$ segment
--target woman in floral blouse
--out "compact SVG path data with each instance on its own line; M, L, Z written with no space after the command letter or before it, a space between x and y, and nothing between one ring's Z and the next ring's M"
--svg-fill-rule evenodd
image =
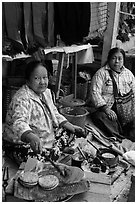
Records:
M135 94L135 81L134 76L131 71L124 66L125 57L125 53L123 50L116 47L117 48L113 48L109 51L107 61L104 66L99 69L95 74L92 79L91 86L91 101L93 105L96 109L97 110L93 115L92 119L96 126L102 130L106 136L111 137L116 137L120 139L122 139L124 134L128 134L127 130L129 131L129 130L133 131L132 134L132 138L128 135L129 139L134 140L134 118L132 122L133 123L128 124L127 127L122 127L117 116L117 111L115 105L115 101L113 91L113 86L112 79L109 74L110 70L115 80L117 85L118 91L121 95L124 95L128 93L131 89Z
M36 153L40 153L43 146L46 147L51 148L55 138L54 133L54 129L58 127L62 127L74 133L82 133L83 129L80 127L69 123L65 117L59 113L53 102L51 93L48 88L48 76L47 69L38 61L32 61L27 65L26 70L26 84L21 87L16 93L13 98L10 104L6 117L6 122L3 136L4 140L15 143L26 142L24 143L29 143L32 149Z

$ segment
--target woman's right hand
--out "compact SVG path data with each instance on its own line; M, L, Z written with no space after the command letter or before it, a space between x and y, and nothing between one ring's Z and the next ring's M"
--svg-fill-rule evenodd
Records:
M113 109L107 108L106 107L105 112L107 115L109 119L113 121L113 120L117 120L117 114L112 110Z
M42 148L40 140L40 138L33 133L31 132L26 135L25 136L24 140L25 139L24 141L30 144L30 145L32 149L35 154L38 154L42 152Z
M35 154L38 154L42 152L41 141L40 143L40 139L41 138L37 137L34 133L33 136L30 141L30 145L32 149Z

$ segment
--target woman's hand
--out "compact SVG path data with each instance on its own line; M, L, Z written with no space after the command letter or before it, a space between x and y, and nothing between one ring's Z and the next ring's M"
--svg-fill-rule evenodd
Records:
M117 116L115 112L109 108L107 108L106 107L105 112L107 115L109 119L113 121L113 120L117 120Z
M29 143L30 143L30 145L32 149L35 154L38 154L42 152L42 148L40 140L40 138L33 133L31 132L23 136L22 141Z
M38 154L42 152L41 141L40 143L40 139L41 138L37 137L34 133L33 136L30 140L30 145L32 149L35 154Z
M67 122L62 126L71 132L76 134L77 136L81 137L85 137L85 130L79 126L75 125L71 124L73 123Z
M75 134L79 137L86 137L86 134L84 129L79 126L75 125L74 126L75 130Z

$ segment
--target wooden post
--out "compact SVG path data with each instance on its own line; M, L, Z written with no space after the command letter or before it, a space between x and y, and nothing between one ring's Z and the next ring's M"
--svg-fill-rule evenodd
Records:
M108 21L107 28L104 34L104 39L102 55L101 65L102 65L106 62L108 53L110 49L116 46L116 38L118 33L117 32L118 27L119 23L119 14L120 6L120 2L109 2L108 4L109 16Z
M73 56L72 60L73 58L72 63L72 80L73 88L74 98L77 98L77 52L75 52L74 54L73 52Z
M62 75L64 61L64 57L65 53L59 53L59 62L57 71L57 75L55 89L56 95L56 99L59 99L59 95L61 83Z

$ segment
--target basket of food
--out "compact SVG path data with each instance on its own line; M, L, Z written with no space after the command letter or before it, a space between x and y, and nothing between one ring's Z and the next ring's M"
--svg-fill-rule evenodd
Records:
M37 173L28 171L25 172L24 170L23 173L22 171L18 178L19 183L25 187L30 188L36 186L38 183L39 178Z
M38 182L41 187L42 188L46 190L52 190L58 186L59 184L59 180L57 176L50 174L52 175L48 175L42 176L40 177Z

